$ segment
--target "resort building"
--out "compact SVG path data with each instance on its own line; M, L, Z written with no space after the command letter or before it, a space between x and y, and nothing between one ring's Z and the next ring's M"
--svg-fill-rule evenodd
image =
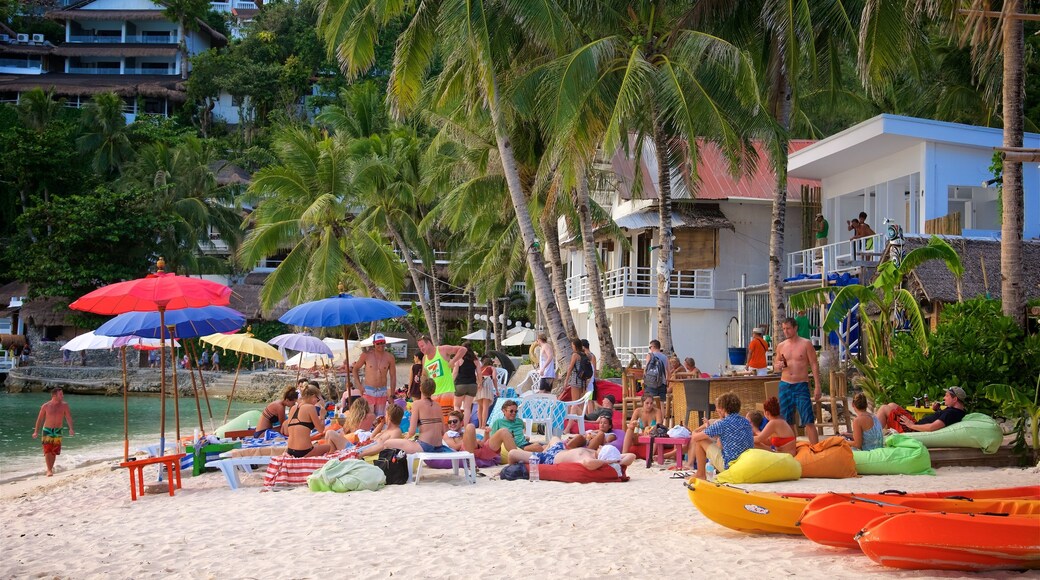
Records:
M0 101L17 102L21 93L38 88L64 98L69 106L80 106L97 93L114 92L126 101L125 111L128 123L141 113L168 115L186 99L185 79L188 65L180 48L183 44L189 57L213 47L226 45L228 39L199 19L194 27L183 28L166 17L163 5L149 0L83 0L46 13L46 17L64 24L64 40L56 44L45 41L42 35L0 34ZM220 110L226 119L233 112Z

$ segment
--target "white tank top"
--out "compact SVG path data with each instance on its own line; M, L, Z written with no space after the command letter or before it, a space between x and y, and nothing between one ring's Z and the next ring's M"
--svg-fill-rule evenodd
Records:
M544 378L555 378L555 359L551 357L547 348L541 348L539 351L539 368L545 368L545 372L541 376Z

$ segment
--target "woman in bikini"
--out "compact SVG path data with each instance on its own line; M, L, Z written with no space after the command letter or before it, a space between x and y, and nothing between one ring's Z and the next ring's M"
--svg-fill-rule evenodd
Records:
M318 426L324 427L323 412L319 413L317 405L320 397L320 392L318 388L308 384L296 404L290 410L283 429L288 438L286 454L298 458L325 454L330 451L331 446L327 444L312 445L311 432Z
M867 412L867 399L864 394L860 393L853 398L852 403L856 411L856 416L852 423L853 429L851 436L852 447L858 450L867 451L879 448L884 446L884 438L882 426L878 418L872 413ZM849 438L847 432L844 437Z
M257 424L255 434L259 436L269 429L280 429L285 421L286 415L286 410L292 407L300 396L296 386L290 386L284 392L280 400L271 403L263 410Z
M656 404L652 395L644 394L641 400L641 407L637 409L633 412L632 418L628 425L622 447L622 453L628 453L631 446L638 442L638 437L663 422L663 415L662 411Z
M335 423L331 424L325 433L326 438L331 445L333 450L341 450L350 445L359 445L371 438L376 418L368 401L363 398L358 398L353 401L346 413L339 421L341 427Z
M777 397L771 397L763 404L763 414L768 421L765 426L753 439L757 448L794 455L796 448L796 434L794 430L780 415L779 403Z
M386 448L399 449L411 454L423 452L432 453L452 452L454 450L444 444L444 417L439 404L431 399L437 387L432 378L423 377L420 387L421 399L413 402L411 420L408 432L403 439L391 439L371 446L363 452L363 456L374 455ZM418 430L418 440L411 440L415 435Z

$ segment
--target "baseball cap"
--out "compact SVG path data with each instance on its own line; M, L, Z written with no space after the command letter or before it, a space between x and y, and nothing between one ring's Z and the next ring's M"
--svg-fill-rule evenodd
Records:
M764 334L764 332L762 328L758 327L754 327L752 330L753 334L760 334L760 335Z
M372 338L373 344L386 344L386 339L384 335L380 333L375 333Z
M959 400L963 402L966 401L967 396L965 390L958 386L953 386L946 390L954 396Z

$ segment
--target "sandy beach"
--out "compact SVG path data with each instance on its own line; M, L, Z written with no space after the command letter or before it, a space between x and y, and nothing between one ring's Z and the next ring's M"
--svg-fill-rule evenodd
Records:
M671 472L637 462L627 483L581 485L552 482L501 481L491 478L499 469L486 469L476 485L467 485L446 471L435 470L418 485L390 486L378 492L314 493L302 488L262 493L262 473L244 477L244 489L230 491L219 472L186 479L175 497L150 494L133 503L130 499L126 472L105 463L0 486L0 540L4 578L328 578L448 578L471 577L525 578L539 573L550 577L689 578L712 576L845 578L859 576L952 578L964 574L901 572L881 568L862 555L818 546L801 537L748 535L723 528L701 516L690 502L682 479L670 479ZM944 468L934 476L874 476L840 480L807 480L747 487L785 491L879 491L885 489L934 490L1038 484L1040 469ZM990 577L1022 577L1015 573L997 573Z

